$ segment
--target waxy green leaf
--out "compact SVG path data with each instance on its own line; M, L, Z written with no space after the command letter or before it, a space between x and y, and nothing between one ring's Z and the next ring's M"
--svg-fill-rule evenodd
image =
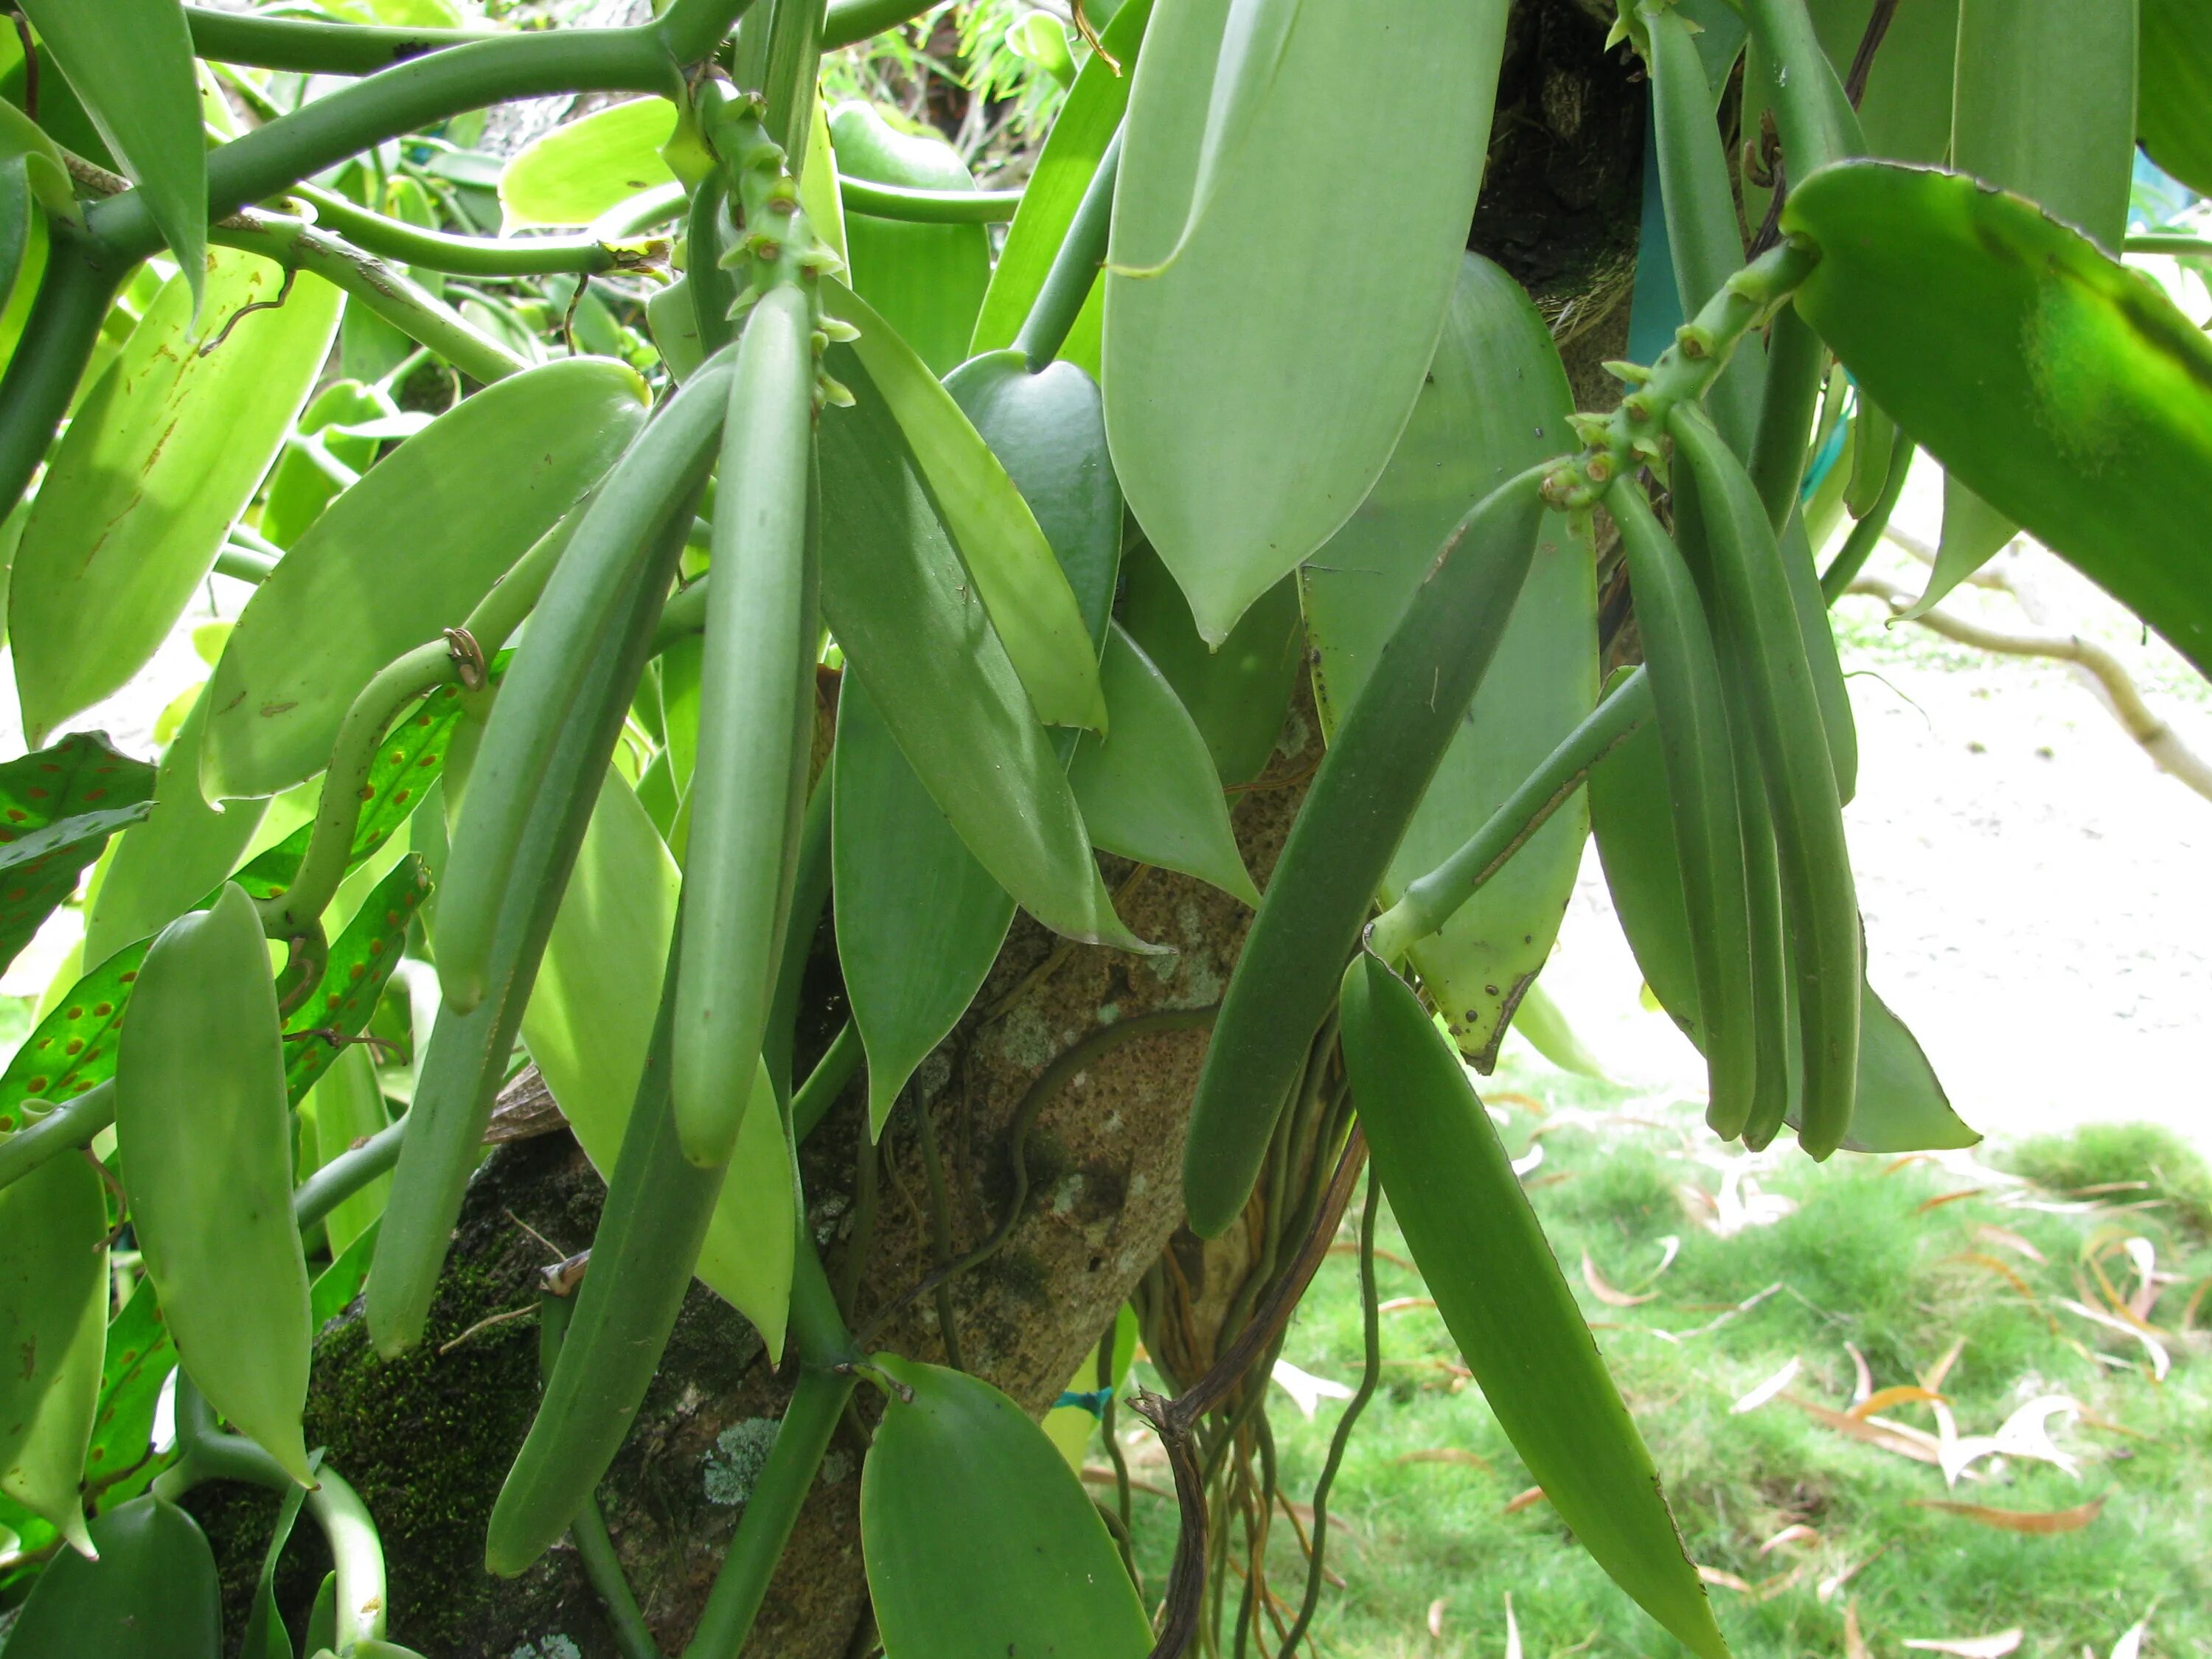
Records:
M525 226L586 226L619 204L675 179L660 152L676 130L677 106L665 98L641 98L606 106L542 135L512 157L499 174L498 193L507 231Z
M90 1537L100 1555L96 1562L71 1553L61 1557L39 1578L11 1631L8 1646L12 1659L216 1659L222 1653L221 1590L214 1555L198 1523L184 1510L161 1498L145 1495L94 1521Z
M2162 169L2200 192L2212 191L2212 15L2196 0L2141 0L2137 129L2143 145Z
M1334 732L1364 688L1378 653L1459 519L1501 481L1571 447L1572 395L1546 323L1523 290L1496 264L1468 254L1428 377L1389 466L1358 512L1301 573L1316 703L1325 732ZM1551 518L1490 671L1409 824L1379 891L1385 905L1450 854L1595 704L1597 684L1595 568L1587 538ZM1462 1048L1487 1072L1522 991L1547 960L1579 867L1588 818L1580 799L1566 804L1444 927L1414 947L1411 957Z
M1261 898L1237 848L1220 781L1201 735L1164 677L1117 623L1109 635L1103 673L1113 724L1107 738L1085 734L1070 763L1070 780L1093 843L1109 852L1204 879L1256 908Z
M1189 598L1201 634L1218 644L1249 605L1329 537L1355 509L1382 469L1414 404L1456 276L1486 147L1507 9L1502 0L1406 0L1381 29L1362 8L1307 5L1283 40L1279 64L1235 117L1242 137L1218 155L1197 222L1183 237L1200 191L1213 108L1232 18L1249 0L1188 0L1155 17L1134 75L1114 215L1105 294L1104 387L1115 463L1136 517Z
M316 276L298 275L283 304L243 315L244 307L272 304L286 283L281 269L254 256L218 248L207 256L204 329L193 327L193 296L181 278L168 283L77 410L32 507L17 554L9 592L9 627L26 730L33 740L127 683L167 635L268 468L322 366L337 325L341 295Z
M84 867L98 856L108 836L146 817L155 782L155 769L112 749L103 733L76 733L52 746L0 766L0 965L14 959L51 913L71 894Z
M1650 1614L1702 1659L1723 1659L1728 1650L1673 1522L1648 1450L1611 1377L1505 1152L1461 1063L1411 989L1374 956L1362 951L1345 972L1340 1004L1344 1053L1354 1099L1385 1194L1441 1314L1497 1418L1547 1498L1600 1565Z
M945 375L968 355L969 337L992 275L987 226L922 224L885 219L848 210L845 222L850 286L891 325L935 374ZM976 186L956 149L933 133L917 134L893 129L866 100L847 100L829 114L838 175L908 188L969 191Z
M889 1401L861 1473L861 1540L869 1587L887 1659L970 1659L977 1654L1049 1654L1059 1659L1141 1659L1152 1648L1151 1627L1110 1537L1077 1476L1042 1431L1000 1391L976 1377L890 1354L872 1359L901 1392Z
M15 1133L51 1110L55 1104L75 1097L114 1075L117 1030L149 943L143 939L113 953L78 980L24 1041L0 1077L0 1133Z
M841 688L833 770L832 883L840 968L866 1057L872 1134L878 1135L916 1066L951 1033L991 969L1014 915L1015 903L969 849L904 758L866 686L851 674Z
M659 1001L681 880L672 859L627 783L609 770L560 905L521 1023L523 1039L586 1156L610 1179L637 1097ZM697 1277L753 1323L775 1356L781 1352L795 1237L795 1174L775 1101L762 1085L746 1111L695 1270Z
M312 1140L314 1167L319 1170L356 1144L388 1127L389 1113L377 1081L375 1066L366 1046L354 1045L340 1050L301 1103L302 1116ZM332 1208L324 1222L332 1256L341 1255L366 1232L381 1213L391 1182L386 1174Z
M430 878L422 859L408 854L380 882L330 949L327 964L315 990L286 1021L285 1052L287 1097L295 1105L337 1062L349 1040L366 1026L402 953L410 922L430 890Z
M0 1191L0 1236L9 1242L0 1265L0 1350L9 1359L0 1369L0 1490L55 1526L80 1550L88 1549L79 1488L99 1400L107 1301L107 1212L100 1175L82 1158L67 1156L52 1158Z
M969 349L975 354L1011 346L1030 313L1093 174L1127 106L1133 70L1153 7L1153 0L1125 0L1101 33L1101 41L1115 63L1094 54L1080 70L1024 187L1022 200L1000 252ZM1060 349L1060 359L1083 366L1094 378L1098 374L1103 292L1095 285Z
M1818 246L1822 258L1797 295L1797 306L1881 405L1993 508L2014 519L2158 629L2201 670L2212 672L2212 582L2203 549L2172 529L2212 511L2212 344L2151 284L2029 204L1957 176L1868 162L1830 168L1792 191L1784 228Z
M386 662L462 623L477 601L607 471L644 422L648 400L642 380L624 364L574 357L524 372L485 388L402 444L323 512L246 605L210 684L201 783L210 799L274 793L321 769L352 699ZM504 641L478 641L488 653Z
M252 902L235 884L227 885L210 909L179 918L157 939L139 973L117 1064L116 1128L136 1232L184 1367L215 1409L259 1443L296 1480L312 1484L301 1426L310 1365L309 1283L291 1210L293 1149L276 999L261 924Z
M1692 966L1688 915L1681 885L1658 729L1646 726L1611 750L1592 771L1588 787L1591 820L1607 884L1622 930L1653 996L1692 1043L1704 1048L1698 994ZM1917 1041L1869 986L1863 988L1857 1091L1843 1148L1871 1154L1958 1148L1977 1144L1982 1137L1958 1118ZM1789 1121L1797 1121L1797 1082L1793 1074Z
M370 422L397 412L389 398L375 386L345 379L324 388L301 414L295 433L272 469L264 492L259 526L263 537L281 548L290 548L339 492L340 482L300 440L313 438L317 450L356 473L365 471L375 458L380 443L374 438L329 432L327 428Z
M847 347L832 347L829 370L854 386L857 404L824 411L819 425L823 611L854 671L869 688L908 763L970 850L1006 890L1048 927L1072 937L1142 949L1115 916L1063 769L967 566L963 566L887 400L862 386L869 373ZM1096 675L1088 639L1066 579L1052 563L1076 657ZM1017 495L1015 501L1048 562L1052 556ZM947 396L945 408L973 436Z
M1047 724L1103 729L1105 714L1090 635L1066 574L1022 493L952 396L882 318L850 290L827 278L822 284L825 311L860 331L858 340L830 349L826 367L865 404L878 405L889 416L952 541L1039 720Z
M180 264L197 313L202 304L208 201L205 144L193 49L183 8L176 0L21 0L21 9L59 65L106 146L144 197L148 212Z

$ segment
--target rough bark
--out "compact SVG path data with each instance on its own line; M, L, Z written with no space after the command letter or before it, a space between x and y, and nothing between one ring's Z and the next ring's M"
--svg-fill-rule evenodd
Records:
M492 1580L480 1566L484 1522L538 1397L536 1300L538 1269L590 1241L604 1188L563 1133L498 1148L473 1182L426 1342L398 1363L375 1360L356 1316L338 1320L319 1336L307 1432L362 1492L382 1526L392 1570L392 1635L435 1659L609 1659L617 1650L573 1550L562 1546L515 1581ZM921 1072L886 1130L872 1230L856 1215L855 1151L865 1145L863 1088L852 1089L802 1151L811 1225L836 1283L855 1283L852 1322L864 1330L937 1263L924 1127L942 1154L951 1254L969 1250L1008 1212L1015 1177L1006 1129L1041 1073L1075 1044L1156 1010L1197 1008L1218 1000L1251 918L1243 905L1195 881L1106 861L1132 927L1176 953L1150 960L1064 944L1020 918L969 1018ZM1176 1369L1210 1358L1209 1326L1245 1279L1255 1252L1246 1229L1203 1247L1181 1226L1178 1165L1204 1031L1139 1036L1103 1054L1043 1105L1025 1145L1030 1198L1006 1246L948 1291L962 1361L1035 1412L1048 1407L1137 1282L1168 1252L1188 1343ZM1619 391L1596 366L1623 351L1640 187L1642 90L1582 0L1520 0L1513 19L1486 187L1470 242L1524 282L1553 321L1582 405L1604 406ZM599 1492L611 1534L663 1650L675 1652L690 1634L788 1391L744 1320L696 1285L635 1429ZM747 1653L833 1659L852 1649L866 1613L856 1522L866 1398L824 1462ZM1320 747L1303 680L1267 775L1238 803L1234 820L1249 867L1264 885ZM258 1565L274 1499L218 1485L192 1496L222 1558L235 1631ZM945 1357L936 1297L923 1296L868 1333L875 1345L927 1358ZM842 1017L826 928L802 1018L801 1073ZM280 1599L298 1617L325 1570L305 1528L279 1581Z

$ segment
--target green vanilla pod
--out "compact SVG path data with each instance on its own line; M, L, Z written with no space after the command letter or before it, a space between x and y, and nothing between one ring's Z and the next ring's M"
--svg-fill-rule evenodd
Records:
M477 878L500 884L473 896L491 925L484 980L491 993L464 1013L448 1006L434 1025L380 1236L367 1303L369 1333L380 1352L393 1356L420 1340L469 1176L480 1158L482 1136L607 763L647 659L663 599L690 526L701 478L715 450L727 396L726 371L710 366L689 382L651 426L595 505L622 496L646 538L642 553L596 611L579 611L591 599L567 592L555 612L544 609L569 567L556 571L525 645L518 649L483 733L464 764L466 780L436 921L441 979L448 966L444 938L462 888L457 875L459 841L476 810L477 827L515 807L514 844L498 857L483 848ZM531 705L508 699L543 695L546 679L562 676L564 712L534 764L525 765L512 726L495 767L501 711L527 720ZM622 551L611 526L587 518L570 545ZM528 780L519 803L486 799L520 779ZM524 676L534 650L540 653L532 678Z
M1542 510L1540 466L1506 481L1475 506L1454 530L1377 659L1364 691L1340 726L1291 831L1229 987L1198 1086L1183 1163L1184 1199L1190 1225L1204 1237L1220 1235L1244 1209L1275 1127L1389 865L1491 661L1534 556Z
M1795 963L1791 983L1797 1002L1803 1067L1801 1145L1817 1159L1832 1154L1847 1133L1856 1089L1863 958L1859 920L1837 789L1818 698L1781 553L1751 479L1702 412L1683 405L1668 420L1680 459L1696 480L1723 629L1731 635L1772 816L1782 890Z
M688 799L692 823L684 874L683 970L678 976L672 1070L675 1121L686 1157L704 1169L727 1163L752 1089L790 908L812 732L819 581L811 529L814 372L810 296L796 283L769 291L748 312L731 380L714 515L714 562L722 577L710 585L700 696L697 762Z
M652 420L611 474L579 525L533 613L529 634L509 669L471 769L471 786L455 824L435 939L443 995L451 1011L465 1014L491 994L491 950L524 825L544 783L550 761L586 678L578 673L620 602L657 556L662 533L672 521L688 528L693 499L712 461L728 403L727 366L702 367Z
M1694 921L1690 936L1710 1082L1708 1121L1724 1139L1736 1136L1750 1115L1756 1083L1756 1033L1747 875L1724 694L1708 625L1688 568L1632 483L1614 491L1608 500L1620 528L1645 659L1652 680L1683 891Z
M1384 1193L1447 1326L1498 1421L1556 1512L1613 1580L1701 1659L1724 1659L1728 1650L1673 1521L1648 1449L1619 1394L1505 1152L1457 1055L1410 988L1371 953L1362 951L1342 976L1342 1042L1353 1097Z
M683 1301L723 1181L724 1168L701 1168L686 1157L678 1138L670 1089L683 928L679 926L652 1044L592 1249L592 1260L538 1412L495 1502L487 1535L485 1565L495 1574L510 1577L525 1571L559 1540L617 1453L658 1367ZM751 1110L776 1111L763 1066L755 1059L758 1085Z
M292 1209L293 1140L277 1004L259 914L244 888L228 883L209 909L181 916L158 936L138 973L117 1058L117 1130L134 1228L182 1366L211 1405L303 1485L313 1484L300 1423L307 1390L312 1338L309 1279Z

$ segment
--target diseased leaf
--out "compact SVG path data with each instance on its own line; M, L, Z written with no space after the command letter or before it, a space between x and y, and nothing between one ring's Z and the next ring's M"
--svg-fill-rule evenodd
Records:
M109 836L148 816L155 769L114 750L101 732L65 737L52 747L0 766L0 967L13 960L47 917L72 892L83 869L97 857Z
M341 295L314 276L298 275L283 304L241 315L245 306L273 303L286 281L279 267L251 255L218 248L207 256L206 321L228 337L194 329L192 295L181 278L168 283L77 409L29 513L9 588L9 627L26 730L33 741L126 684L168 634L270 463L322 366L337 325Z
M989 234L986 225L915 224L849 211L845 221L850 285L892 326L936 375L946 374L968 355L969 339L991 276ZM842 101L828 118L839 175L893 185L941 191L974 191L975 182L957 150L933 133L915 134L892 129L872 104L858 99Z
M507 231L527 226L586 226L619 204L654 187L673 182L675 177L659 152L676 130L677 107L665 98L641 98L607 106L546 132L514 155L500 172L497 188Z
M344 932L331 945L328 962L317 988L287 1020L284 1048L288 1099L295 1106L335 1063L349 1040L365 1027L404 949L409 925L431 887L428 871L420 857L408 854L376 887Z
M1317 708L1325 731L1333 733L1364 688L1377 655L1455 524L1498 483L1571 446L1571 394L1546 323L1520 285L1486 258L1467 254L1435 357L1392 460L1359 509L1300 574ZM1533 565L1490 670L1408 828L1380 892L1386 905L1455 851L1596 702L1597 673L1595 567L1588 542L1557 517L1547 520ZM1565 805L1442 929L1414 947L1411 957L1460 1047L1486 1073L1525 988L1548 958L1576 879L1587 830L1587 807L1579 799Z
M878 1136L915 1068L950 1033L988 975L1012 920L1015 903L967 848L902 756L866 685L854 674L841 688L833 771L832 882L840 967L866 1057L871 1133Z
M202 302L208 204L205 147L192 43L179 0L22 0L21 9L62 70L106 148L144 196L147 210L177 258L198 311Z
M1152 1648L1151 1627L1106 1528L1074 1472L1041 1429L1012 1400L980 1378L889 1353L872 1359L902 1391L888 1402L861 1474L861 1537L868 1583L885 1650L898 1659L971 1659L975 1654L1051 1654L1060 1659L1141 1659Z
M1047 724L1099 728L1105 719L1096 658L1067 578L1023 495L953 398L903 341L852 291L827 278L823 284L825 310L860 331L857 341L830 348L825 367L865 403L878 404L896 425L902 447L927 487L933 510L948 532L1039 720Z
M55 1103L72 1098L113 1076L117 1028L149 943L143 939L115 953L83 975L29 1036L0 1075L0 1132L14 1133L47 1113Z
M822 483L823 610L848 658L848 669L867 685L910 765L975 855L1010 894L1048 927L1070 936L1142 949L1115 916L1060 764L978 594L886 402L856 387L855 407L825 410L818 428ZM1073 652L1096 672L1073 595L1055 563L1051 573L1066 605ZM867 370L832 347L831 373L865 379Z
M1581 1544L1620 1586L1694 1652L1718 1659L1728 1651L1675 1528L1647 1449L1607 1369L1496 1132L1452 1049L1407 985L1364 950L1346 971L1341 1005L1343 1045L1352 1093L1385 1194L1446 1324L1515 1449Z
M643 382L628 366L595 358L570 358L512 376L477 393L404 443L321 514L246 605L204 696L210 708L203 747L202 786L210 799L270 793L321 770L351 701L385 664L465 622L474 605L597 483L644 423L648 399ZM505 641L478 641L488 653Z
M1103 672L1112 724L1108 737L1085 734L1070 764L1070 780L1093 843L1109 852L1196 877L1256 908L1261 898L1238 851L1220 782L1201 736L1164 676L1117 623L1109 633Z
M1499 0L1416 0L1394 7L1387 29L1359 7L1303 6L1286 34L1262 31L1256 55L1223 45L1251 0L1189 0L1156 16L1134 75L1115 204L1104 300L1107 417L1116 466L1137 519L1188 597L1202 635L1218 644L1247 608L1342 526L1375 482L1413 408L1456 275L1480 182L1508 7ZM1236 99L1234 151L1207 144L1224 129L1213 112L1224 58L1275 68ZM1355 201L1360 245L1387 255L1356 255L1347 246L1346 204Z
M2212 580L2201 544L2172 531L2212 510L2212 344L2147 280L2108 258L2075 231L1966 178L1870 162L1826 169L1792 191L1784 224L1822 252L1796 302L1876 401L1991 507L2014 519L2158 629L2202 671L2212 671Z
M84 1474L100 1486L102 1504L110 1508L133 1496L150 1480L158 1466L148 1455L160 1396L177 1359L163 1322L152 1281L142 1277L128 1302L106 1327L98 1402L92 1439L84 1460Z

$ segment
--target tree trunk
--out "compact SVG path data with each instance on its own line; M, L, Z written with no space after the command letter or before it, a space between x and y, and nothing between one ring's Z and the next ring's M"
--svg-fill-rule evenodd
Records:
M1179 1336L1152 1340L1175 1370L1209 1360L1213 1326L1252 1268L1258 1221L1206 1245L1181 1228L1179 1161L1205 1031L1149 1018L1218 1002L1252 917L1237 901L1187 878L1106 860L1106 877L1134 931L1176 951L1150 960L1060 942L1022 916L968 1019L921 1069L886 1128L872 1211L854 1156L865 1145L865 1088L855 1084L802 1150L810 1225L855 1328L874 1346L933 1360L948 1358L939 1308L949 1305L960 1362L1038 1413L1050 1406L1119 1308L1166 1255ZM472 1183L426 1340L395 1363L374 1358L356 1309L319 1336L307 1432L361 1492L382 1528L390 1570L392 1637L436 1659L612 1659L617 1651L574 1550L564 1543L515 1581L493 1580L481 1567L485 1522L538 1398L538 1271L590 1243L605 1189L563 1131L496 1150ZM1580 0L1518 0L1474 245L1523 281L1553 321L1584 408L1614 396L1597 364L1623 352L1640 193L1642 94ZM635 1429L599 1496L624 1568L664 1652L688 1639L790 1389L742 1318L695 1284ZM864 1388L806 1502L747 1653L831 1659L866 1646L857 1502L866 1407ZM1321 747L1303 676L1267 776L1243 794L1233 817L1249 868L1264 886ZM240 1630L276 1500L219 1484L191 1495L223 1561L230 1629ZM933 1267L986 1239L1012 1206L1016 1178L1008 1131L1041 1076L1079 1043L1101 1049L1037 1108L1024 1146L1028 1199L1005 1246L938 1295L902 1301ZM843 1016L825 921L799 1036L800 1076ZM303 1528L279 1581L280 1601L297 1614L325 1571ZM945 1240L936 1235L930 1148L938 1150Z

